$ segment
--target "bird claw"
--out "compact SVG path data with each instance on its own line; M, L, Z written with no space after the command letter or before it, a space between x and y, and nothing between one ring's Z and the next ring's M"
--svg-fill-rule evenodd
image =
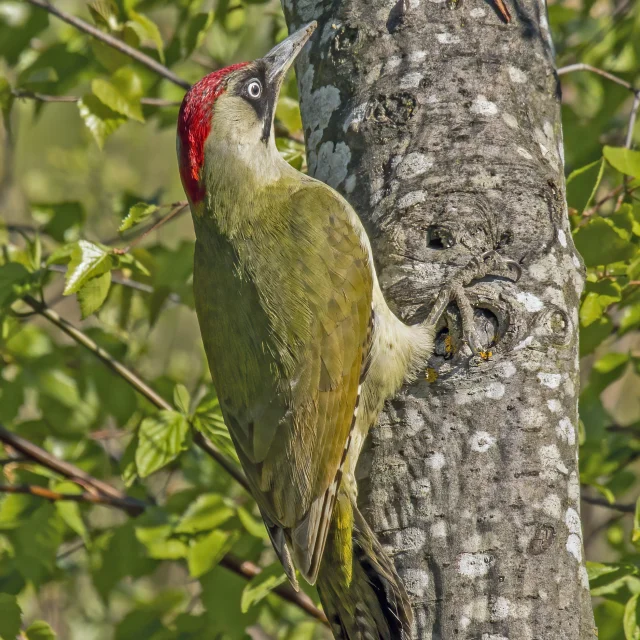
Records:
M474 355L480 355L488 353L485 347L481 342L476 333L474 319L474 309L467 296L464 287L474 281L490 275L504 277L516 283L523 274L519 264L513 260L503 258L494 250L490 250L471 260L468 264L455 274L439 294L426 321L428 323L436 324L450 302L455 302L460 312L461 321L462 339L464 343L468 344ZM505 270L510 274L505 276Z

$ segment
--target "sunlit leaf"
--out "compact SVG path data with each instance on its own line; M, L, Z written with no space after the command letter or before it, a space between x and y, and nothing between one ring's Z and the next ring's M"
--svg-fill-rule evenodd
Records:
M127 120L122 115L111 109L102 102L93 94L86 94L78 103L80 115L84 122L96 141L99 147L102 149L107 138L121 126Z
M175 533L193 534L211 530L221 525L234 515L234 510L228 505L223 497L217 494L201 494L189 507L185 512L179 523L175 529Z
M186 387L182 384L175 385L173 399L174 397L174 404L183 415L188 416L189 412L190 404L190 396L189 392Z
M626 175L634 177L640 177L640 151L637 151L622 147L615 147L605 146L603 150L604 158L616 169Z
M82 319L84 319L99 310L105 301L108 295L111 283L111 273L107 272L90 279L80 288L77 295L78 302L80 306Z
M77 292L91 279L108 272L115 266L115 261L109 250L105 247L90 242L85 240L79 240L74 247L71 253L71 259L68 265L66 276L66 285L64 291L64 295L69 295Z
M47 622L40 620L36 620L25 630L24 634L28 640L54 640L57 638L57 634L53 630Z
M135 459L138 473L140 477L144 478L158 470L177 458L188 446L189 424L185 417L176 411L160 411L157 415L148 417L143 420L138 431L138 445L136 450Z
M141 202L140 202L130 208L127 216L123 220L118 230L122 232L145 220L158 210L158 206Z
M640 640L640 619L639 600L640 594L634 594L628 601L625 607L623 618L623 626L626 640Z
M255 605L268 595L273 589L287 581L287 579L280 563L275 563L261 571L258 575L251 579L244 589L242 594L241 603L241 609L243 613L247 612L251 606Z
M124 67L117 70L112 76L110 81L102 79L94 79L91 86L93 94L105 105L113 111L140 122L144 122L140 100L142 93L142 84L137 74L130 68Z
M145 15L138 13L130 8L128 12L130 19L129 26L135 29L141 40L149 40L153 42L155 46L162 63L164 63L164 47L161 35L157 25L149 18Z
M240 535L236 532L230 532L219 530L215 530L210 533L192 541L187 556L188 567L190 575L195 578L200 577L217 565L220 561L232 547Z

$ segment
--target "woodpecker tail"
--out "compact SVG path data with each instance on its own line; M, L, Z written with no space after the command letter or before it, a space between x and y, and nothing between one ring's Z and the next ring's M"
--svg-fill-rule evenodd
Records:
M408 597L392 562L384 552L374 533L346 492L341 489L336 500L331 523L316 586L336 640L411 640L412 612Z

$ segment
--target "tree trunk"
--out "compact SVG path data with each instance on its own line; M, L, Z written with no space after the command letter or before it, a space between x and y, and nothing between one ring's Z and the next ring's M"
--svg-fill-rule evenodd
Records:
M449 10L442 0L400 0L393 6L382 0L284 0L290 29L316 19L320 27L297 67L310 173L341 191L361 215L371 239L381 285L389 303L407 323L422 320L438 288L469 259L493 248L522 264L523 274L518 284L492 277L470 288L478 326L493 353L488 359L475 357L460 343L456 308L448 313L449 339L443 330L435 355L425 367L425 376L392 400L371 435L359 466L360 505L398 567L414 606L417 638L487 640L579 640L595 637L579 518L579 479L577 465L578 307L584 272L572 242L565 201L559 89L544 1L518 1L513 22L506 26L491 5L469 0L457 10Z

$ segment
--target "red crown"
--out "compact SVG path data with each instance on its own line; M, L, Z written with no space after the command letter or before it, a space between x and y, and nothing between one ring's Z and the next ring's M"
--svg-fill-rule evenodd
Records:
M211 122L213 107L218 97L225 91L226 85L224 81L228 74L248 64L244 62L235 64L209 74L192 86L185 96L181 105L178 120L177 134L180 142L179 167L182 182L186 193L193 203L200 201L204 196L204 189L200 182L200 171L204 162L204 144L211 130Z

